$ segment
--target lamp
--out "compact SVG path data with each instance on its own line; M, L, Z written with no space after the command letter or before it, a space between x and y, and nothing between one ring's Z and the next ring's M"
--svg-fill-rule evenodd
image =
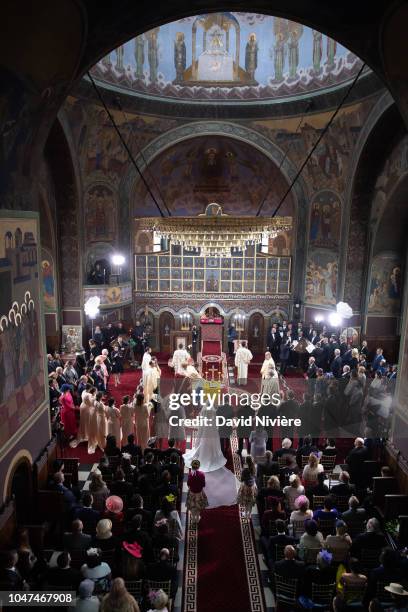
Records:
M118 283L120 283L121 267L124 263L125 262L125 258L123 255L119 254L113 254L111 258L112 263L117 267Z
M342 322L342 317L336 312L334 312L329 315L329 320L330 324L334 327L338 327L340 326Z
M84 307L85 314L91 319L92 335L93 337L93 323L94 319L98 316L100 312L99 308L101 300L98 296L91 297L85 302Z
M315 318L315 322L317 323L321 323L323 320L323 316L321 315L316 315Z

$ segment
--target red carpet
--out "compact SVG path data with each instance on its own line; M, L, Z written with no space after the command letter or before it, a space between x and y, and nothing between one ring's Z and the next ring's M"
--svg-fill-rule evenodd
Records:
M238 505L223 507L206 510L203 514L199 525L198 538L198 569L197 592L197 609L201 612L223 611L246 612L251 609L248 591L248 586L238 510Z

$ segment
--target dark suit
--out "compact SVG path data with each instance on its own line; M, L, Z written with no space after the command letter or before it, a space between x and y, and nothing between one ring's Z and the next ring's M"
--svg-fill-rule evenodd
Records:
M65 550L69 551L76 550L74 551L83 550L87 550L91 545L92 536L84 533L72 533L68 532L63 534L63 545Z
M75 510L74 514L74 518L82 521L84 528L84 532L93 535L95 532L97 523L101 517L100 512L88 507L80 507Z
M243 449L244 438L249 439L250 434L252 430L252 425L248 426L246 425L242 425L240 421L237 430L237 435L239 439L238 442L238 449L240 453ZM237 419L246 419L250 416L253 420L254 412L250 406L241 406L237 413Z
M363 549L381 549L385 547L387 543L385 536L381 533L369 532L365 532L365 533L358 535L353 542L350 552L351 555L359 558L361 557L361 553Z
M343 364L341 356L336 356L338 357L335 357L331 364L330 368L332 373L335 378L339 378L341 377Z
M305 572L305 565L303 562L295 560L288 560L284 559L274 564L274 573L279 575L283 577L290 578L298 579L300 581L302 580Z
M368 459L368 450L365 446L352 449L349 454L346 458L346 462L348 466L348 471L349 471L352 483L358 487L360 485L364 485L365 480L365 476L363 468L364 461Z
M275 362L277 362L279 357L281 338L280 334L277 332L272 333L272 330L270 330L267 340L267 345L270 351Z
M82 579L81 573L77 570L72 568L62 569L58 567L54 567L49 569L46 576L46 584L52 586L56 586L67 587L72 586L76 591Z
M340 484L333 486L330 490L330 494L334 495L338 497L344 497L348 496L349 497L354 494L355 490L355 487L349 484L344 483L340 483Z
M15 591L22 590L24 586L24 581L20 573L17 569L6 569L0 568L0 586L2 590L6 590Z
M262 550L270 568L274 565L275 545L283 546L290 545L295 545L296 540L291 536L284 534L280 534L275 536L270 537L262 536L260 540Z
M146 578L151 580L158 581L171 581L171 597L173 601L177 590L178 580L178 576L176 567L172 566L169 562L165 561L159 561L148 566L146 573Z

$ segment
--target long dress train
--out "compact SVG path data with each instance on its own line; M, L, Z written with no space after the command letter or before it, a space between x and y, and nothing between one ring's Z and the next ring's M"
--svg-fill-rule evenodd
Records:
M201 425L198 429L197 437L193 448L187 451L183 456L186 467L191 467L191 462L195 459L200 460L200 470L204 472L211 472L219 469L225 465L227 461L221 450L220 439L218 429L216 423L216 412L214 408L208 408L204 406L201 410L200 417L207 417L207 425Z

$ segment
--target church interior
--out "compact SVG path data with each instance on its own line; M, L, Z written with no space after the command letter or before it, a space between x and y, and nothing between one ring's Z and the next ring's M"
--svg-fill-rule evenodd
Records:
M96 3L92 0L67 0L17 3L4 0L1 44L0 324L0 605L46 604L82 612L210 611L261 612L305 610L408 610L408 300L408 76L407 3L379 0L370 7L348 1L324 6L316 0L201 1Z

